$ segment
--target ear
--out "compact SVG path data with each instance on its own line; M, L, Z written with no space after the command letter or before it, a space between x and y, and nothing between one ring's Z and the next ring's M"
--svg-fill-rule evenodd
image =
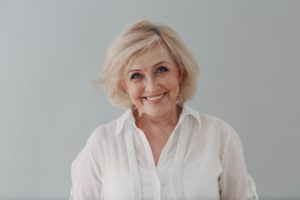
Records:
M181 83L183 79L184 75L184 69L182 67L178 67L177 70L178 77L179 83Z
M128 89L128 88L125 80L123 78L121 81L121 84L127 93Z

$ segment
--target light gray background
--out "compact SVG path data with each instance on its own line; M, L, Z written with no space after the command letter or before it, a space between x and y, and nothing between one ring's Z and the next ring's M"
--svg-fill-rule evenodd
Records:
M200 111L223 118L237 130L243 143L247 166L257 185L257 191L262 199L300 199L299 181L300 177L299 147L300 101L299 88L300 42L299 37L300 1L253 0L217 1L183 1L175 0L161 1L157 0L147 1L58 1L8 0L0 2L0 156L0 199L67 199L71 185L70 178L70 165L82 148L94 128L119 116L124 110L110 106L103 91L97 91L92 84L92 80L96 79L106 51L114 37L119 33L124 25L139 19L146 19L165 23L174 28L194 54L201 67L201 75L197 95L189 104Z

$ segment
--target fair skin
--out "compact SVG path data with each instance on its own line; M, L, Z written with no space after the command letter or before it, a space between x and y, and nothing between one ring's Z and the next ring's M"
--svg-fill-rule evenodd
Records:
M168 50L163 46L157 45L150 50L134 59L129 66L129 68L123 83L133 105L137 108L134 112L134 115L137 127L143 131L151 147L154 159L157 165L159 158L161 152L177 123L181 111L180 107L176 105L176 100L178 95L180 82L183 74L181 69L176 64L169 54Z

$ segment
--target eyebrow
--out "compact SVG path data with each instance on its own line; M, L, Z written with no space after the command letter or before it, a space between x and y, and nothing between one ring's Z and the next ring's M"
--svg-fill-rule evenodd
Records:
M165 63L170 64L168 62L163 60L164 61L161 61L153 65L152 68L153 68L161 64ZM127 73L137 71L141 71L141 69L131 69L127 71L129 72Z

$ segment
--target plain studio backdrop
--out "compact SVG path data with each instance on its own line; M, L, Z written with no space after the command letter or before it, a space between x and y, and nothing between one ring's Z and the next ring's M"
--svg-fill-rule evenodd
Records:
M199 63L201 70L197 94L188 104L199 111L220 117L233 126L238 133L243 144L247 166L256 183L258 193L261 199L299 199L300 162L299 158L300 122L299 95L300 39L300 1L253 0L249 1L238 0L222 1L209 0L205 1L156 0L148 1L135 0L129 1L83 1L0 0L0 148L0 199L44 199L59 200L68 199L71 185L70 174L71 164L85 144L92 131L98 126L118 117L125 110L111 106L103 90L97 90L92 83L97 77L107 49L112 41L120 32L124 25L137 20L144 19L168 24L180 35Z

